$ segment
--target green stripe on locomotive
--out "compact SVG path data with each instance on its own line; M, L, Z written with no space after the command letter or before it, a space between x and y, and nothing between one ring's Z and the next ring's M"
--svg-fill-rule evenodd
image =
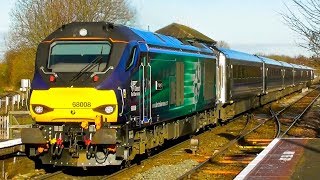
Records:
M151 95L152 122L156 122L185 116L214 106L215 102L216 89L215 84L216 59L212 59L170 54L148 53L151 67ZM132 79L134 81L139 81L139 79L143 74L141 67L138 72L136 72ZM147 90L144 96L149 97L150 95L150 91ZM150 106L149 101L145 102L144 106ZM140 102L137 109L142 108L142 102ZM140 96L143 96L141 88ZM145 71L145 74L150 73L149 71ZM137 112L132 114L138 115ZM147 67L147 63L145 63L145 67Z

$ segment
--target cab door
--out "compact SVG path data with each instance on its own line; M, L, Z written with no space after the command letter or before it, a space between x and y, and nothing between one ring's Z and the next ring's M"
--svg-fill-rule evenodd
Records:
M128 104L130 104L130 119L131 123L135 126L140 126L145 125L151 122L151 105L152 107L151 100L151 66L147 51L146 52L144 48L144 44L140 44L139 49L140 54L136 58L137 63L135 67L132 71L130 82L129 93L129 97Z

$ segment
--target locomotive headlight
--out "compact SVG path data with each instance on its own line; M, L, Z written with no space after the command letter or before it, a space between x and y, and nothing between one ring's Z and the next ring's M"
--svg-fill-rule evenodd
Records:
M79 32L80 36L86 36L88 32L87 33L87 29L82 28L82 30L81 28Z
M44 113L43 112L44 108L41 106L36 106L34 109L34 111L38 114Z
M114 111L114 107L112 106L106 106L105 108L105 112L108 114L112 114Z
M94 111L104 114L109 115L115 112L116 110L116 105L109 104L107 105L102 105L93 109Z
M44 105L34 104L36 105L32 105L32 107L33 111L37 114L42 114L47 113L53 111L53 109L48 107Z

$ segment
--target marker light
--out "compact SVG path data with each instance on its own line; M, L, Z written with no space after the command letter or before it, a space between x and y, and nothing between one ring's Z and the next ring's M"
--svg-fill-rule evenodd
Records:
M114 107L112 106L107 106L105 107L105 111L108 115L109 114L113 113L114 109Z
M96 74L94 77L93 75L93 81L96 82L100 79L99 78Z
M36 106L34 109L34 111L38 114L44 113L43 112L44 108L41 106Z
M50 75L49 80L51 82L55 82L56 79L54 75Z
M80 36L86 36L87 34L87 30L83 28L82 29L81 28L79 32Z

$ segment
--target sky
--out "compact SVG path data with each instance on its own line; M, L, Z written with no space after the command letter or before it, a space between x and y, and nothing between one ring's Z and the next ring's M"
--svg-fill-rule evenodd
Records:
M6 48L5 43L5 39L9 29L10 23L10 12L13 7L15 3L15 0L0 0L0 58L2 57L4 52Z
M251 53L276 54L281 54L295 56L300 54L307 55L311 54L297 45L302 39L285 25L280 13L286 12L285 2L293 10L289 0L200 0L196 1L192 0L133 0L132 4L136 9L138 13L138 24L143 29L149 29L152 31L159 29L173 22L175 22L190 26L194 28L215 40L222 40L227 42L231 48Z
M286 26L280 14L282 12L287 12L284 3L288 4L291 9L290 0L213 0L128 0L136 10L137 16L136 26L142 29L150 29L151 32L159 29L174 22L180 23L194 28L217 41L221 40L225 41L234 49L251 53L276 54L294 56L301 55L311 55L305 49L298 47L297 43L301 42L301 38ZM15 0L0 0L0 52L5 49L4 39L10 24L10 18L9 11L14 7Z

